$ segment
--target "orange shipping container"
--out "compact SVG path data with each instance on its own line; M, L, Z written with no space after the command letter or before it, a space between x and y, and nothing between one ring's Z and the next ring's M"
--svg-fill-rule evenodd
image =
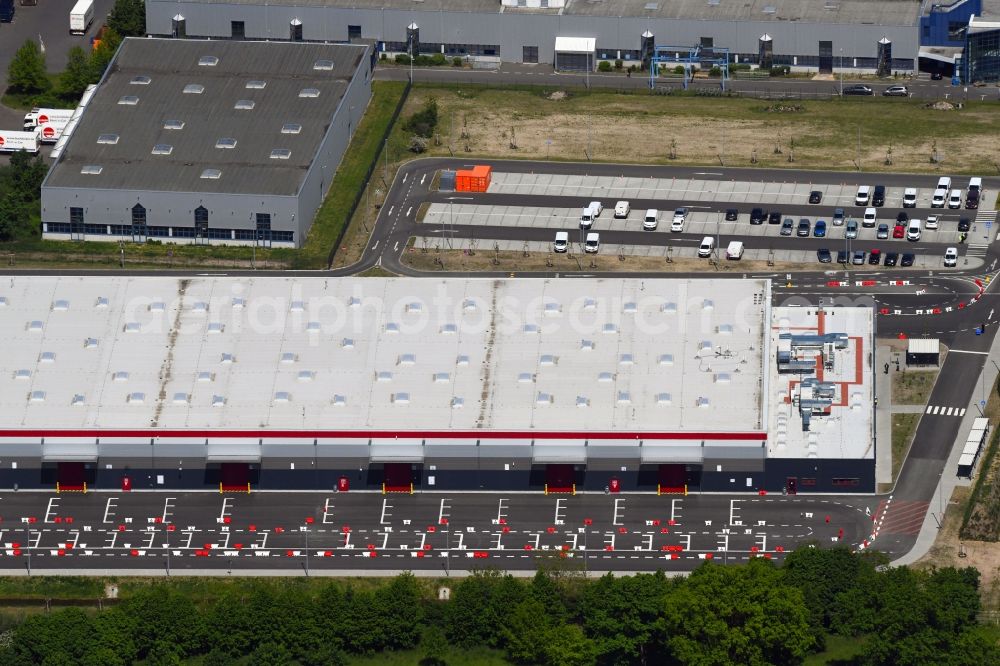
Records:
M491 182L492 167L485 165L478 165L469 170L460 170L456 171L456 191L473 192L486 192Z

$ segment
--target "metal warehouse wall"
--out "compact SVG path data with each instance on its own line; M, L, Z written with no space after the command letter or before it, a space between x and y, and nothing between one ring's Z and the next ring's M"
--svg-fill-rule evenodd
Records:
M337 8L185 2L167 2L147 1L147 30L154 35L170 35L172 17L179 12L187 18L187 36L231 37L230 20L244 20L247 38L289 39L289 22L297 16L303 23L303 37L307 40L347 41L348 25L361 25L362 37L381 41L406 42L406 26L415 21L420 29L420 42L430 43L499 45L503 61L521 62L523 46L538 46L539 62L552 63L555 36L595 37L598 50L639 49L640 34L648 28L655 34L657 44L686 46L698 43L700 37L713 37L716 46L729 48L734 53L757 54L759 37L766 32L774 38L774 55L817 57L819 40L833 41L834 66L842 48L845 58L876 58L878 40L885 36L893 41L893 58L917 60L919 45L919 27L915 25L894 26L766 21L749 22L657 19L518 13L433 12Z

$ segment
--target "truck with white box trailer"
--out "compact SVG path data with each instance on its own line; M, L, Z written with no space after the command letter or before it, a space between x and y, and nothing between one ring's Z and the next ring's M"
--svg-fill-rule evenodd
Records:
M75 109L34 108L24 116L23 130L27 131L34 130L38 125L50 124L55 121L68 122L73 116Z
M23 151L33 154L37 154L39 150L39 136L40 132L37 129L29 132L21 131L10 131L0 130L0 153L11 153Z
M94 17L94 0L79 0L70 11L70 33L76 35L84 35L92 22Z

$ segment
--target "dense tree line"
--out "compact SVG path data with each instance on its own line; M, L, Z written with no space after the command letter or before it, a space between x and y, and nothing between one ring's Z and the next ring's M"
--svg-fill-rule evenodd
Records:
M155 585L100 613L69 609L30 617L14 629L0 652L0 663L57 665L175 664L194 659L200 664L311 665L343 664L348 655L418 648L424 666L446 665L449 649L492 647L504 651L513 663L562 665L761 664L796 664L824 648L825 637L835 634L856 638L860 655L849 664L1000 664L1000 648L975 624L979 603L977 570L949 568L925 573L904 568L879 570L880 561L843 550L804 549L791 554L780 569L767 560L756 560L745 566L705 565L685 578L651 574L585 580L577 573L560 569L544 570L526 581L490 570L453 582L451 600L438 602L427 585L404 574L370 591L332 581L308 593L249 582L218 599L196 601L166 585Z
M40 218L40 186L47 172L48 167L40 157L32 157L25 153L19 152L11 155L9 165L0 167L0 241L38 236L38 222Z

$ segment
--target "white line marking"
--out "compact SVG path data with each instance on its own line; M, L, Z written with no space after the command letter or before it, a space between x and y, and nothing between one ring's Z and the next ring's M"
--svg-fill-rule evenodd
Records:
M949 350L949 353L961 353L966 354L985 355L989 355L989 352L985 351L961 350L951 349L953 350Z

